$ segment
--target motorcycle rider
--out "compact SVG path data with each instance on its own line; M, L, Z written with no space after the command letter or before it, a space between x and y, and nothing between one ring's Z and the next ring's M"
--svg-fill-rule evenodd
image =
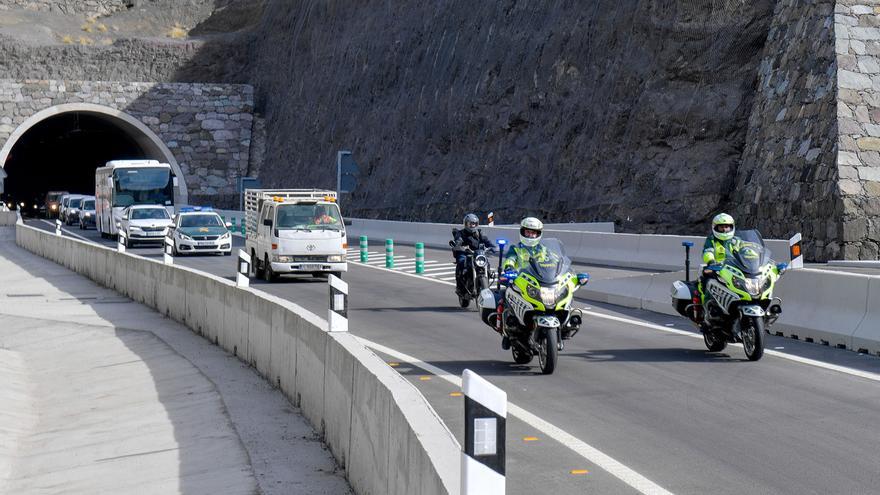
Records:
M525 269L529 264L531 259L535 258L540 261L546 259L547 255L547 250L540 242L542 238L543 224L540 220L534 217L526 217L521 221L520 236L520 240L518 244L510 247L501 267L504 271L511 270L519 271Z
M720 213L713 218L712 223L712 234L708 236L704 244L703 253L703 261L706 266L704 270L700 282L704 288L709 278L715 276L715 271L708 268L708 266L722 264L729 255L739 247L739 240L735 235L735 221L731 215L724 213Z
M465 283L464 279L468 269L468 260L467 249L474 251L481 247L485 247L491 249L495 248L494 244L483 234L479 228L479 219L475 214L469 213L464 217L463 224L463 229L457 229L453 231L453 253L456 263L456 295L463 296L466 294Z

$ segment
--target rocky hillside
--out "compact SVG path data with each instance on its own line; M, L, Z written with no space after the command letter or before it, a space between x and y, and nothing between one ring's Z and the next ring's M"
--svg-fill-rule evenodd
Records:
M470 210L497 212L506 222L528 213L554 220L615 220L622 229L655 232L692 232L705 227L704 222L729 196L742 153L760 57L775 2L770 0L703 2L664 0L529 1L467 2L407 2L405 6L376 0L359 2L274 1L268 6L248 56L250 73L267 119L268 152L263 171L264 184L334 186L333 168L337 149L351 149L368 177L350 201L349 212L368 216L451 221Z

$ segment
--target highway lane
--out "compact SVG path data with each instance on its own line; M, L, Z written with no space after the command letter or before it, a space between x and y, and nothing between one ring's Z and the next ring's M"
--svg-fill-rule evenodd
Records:
M563 351L556 375L540 376L535 367L514 365L493 332L477 320L475 313L458 309L450 285L352 264L345 278L351 285L351 324L353 333L458 375L466 367L477 371L508 392L509 400L607 454L673 493L875 493L880 476L880 435L875 426L880 400L877 382L768 355L758 363L745 362L741 348L714 355L706 354L701 340L621 321L593 317L586 320L585 328ZM508 474L510 493L634 493L633 489L525 422L511 420ZM419 369L402 362L397 368L419 387L454 433L461 436L461 399L449 395L455 387ZM880 359L785 339L768 338L768 348L880 373ZM254 280L253 287L293 300L323 316L327 295L325 282L291 278L271 285ZM636 321L687 328L683 320L638 311L592 305L592 311ZM179 258L176 262L232 278L234 257ZM448 262L448 252L428 250L428 259ZM136 253L159 257L158 248L133 249ZM594 276L612 276L613 269L594 269ZM398 247L400 255L411 258L411 248ZM571 475L573 469L587 469L587 474Z

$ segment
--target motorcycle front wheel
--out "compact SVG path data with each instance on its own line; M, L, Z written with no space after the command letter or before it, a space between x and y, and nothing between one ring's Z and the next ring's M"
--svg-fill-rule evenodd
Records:
M746 355L749 361L757 361L763 356L764 350L764 345L763 341L764 335L764 323L763 318L757 317L744 317L742 320L742 336L743 346Z
M538 343L538 355L540 368L543 374L548 375L553 373L556 366L558 355L558 351L557 334L556 329L548 328L542 329L542 334L539 338Z

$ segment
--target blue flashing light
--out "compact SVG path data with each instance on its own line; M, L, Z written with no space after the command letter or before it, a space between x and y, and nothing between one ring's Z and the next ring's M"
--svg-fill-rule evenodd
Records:
M694 243L690 241L683 241L682 244L682 246L687 247L693 247L694 245Z
M496 242L499 246L503 246L507 244L509 242L505 239L497 239Z
M180 213L203 212L212 212L214 208L205 206L184 206L179 209Z

